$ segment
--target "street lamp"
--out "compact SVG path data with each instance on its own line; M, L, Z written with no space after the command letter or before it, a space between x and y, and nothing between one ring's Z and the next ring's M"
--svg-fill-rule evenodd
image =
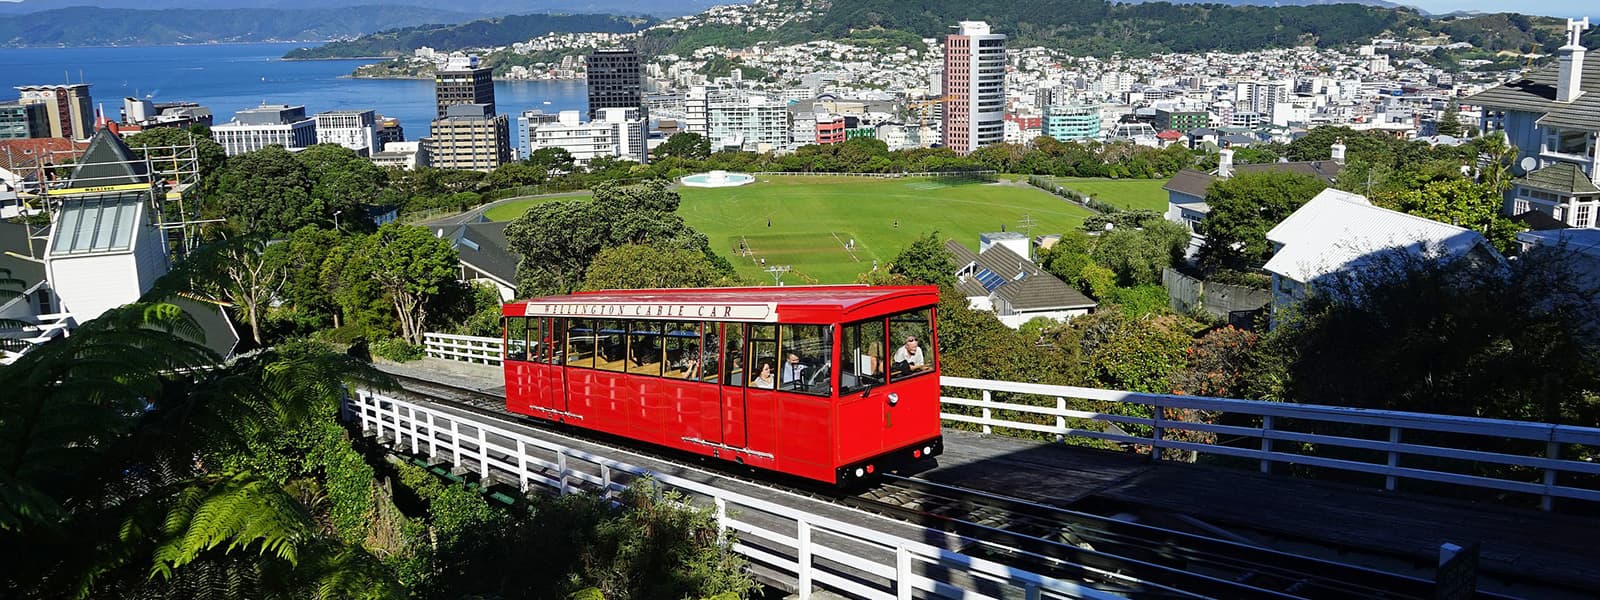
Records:
M333 214L333 219L335 223L335 227L336 231L339 230L339 225L338 218L342 211L343 210L336 210Z

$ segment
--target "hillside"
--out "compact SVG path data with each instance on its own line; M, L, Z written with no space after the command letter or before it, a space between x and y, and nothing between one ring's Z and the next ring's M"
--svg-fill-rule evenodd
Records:
M408 54L414 49L425 46L447 51L468 47L502 46L555 32L604 32L615 33L636 31L654 24L657 20L647 17L623 17L593 14L573 15L533 14L484 19L453 25L425 25L388 30L347 41L334 42L313 48L301 48L289 52L284 58L297 59L385 56Z
M373 31L424 23L458 22L472 18L467 14L432 8L384 6L364 6L355 8L289 9L200 9L183 11L180 18L169 10L135 10L77 7L8 16L0 20L0 46L12 47L39 46L102 46L320 40L355 37Z
M713 0L654 0L644 3L629 0L455 0L446 5L449 10L477 17L535 13L573 13L646 14L660 16L676 16L696 13L713 5L729 2ZM17 14L84 6L88 4L107 9L174 10L251 8L274 9L316 9L359 6L373 4L372 0L23 0L19 2L0 1L0 14ZM431 0L383 0L384 5L440 9L440 4Z

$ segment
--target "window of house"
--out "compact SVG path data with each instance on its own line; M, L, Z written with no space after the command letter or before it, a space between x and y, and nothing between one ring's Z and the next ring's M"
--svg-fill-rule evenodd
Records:
M1576 209L1576 217L1574 225L1580 228L1586 228L1591 226L1592 222L1592 204L1579 204Z

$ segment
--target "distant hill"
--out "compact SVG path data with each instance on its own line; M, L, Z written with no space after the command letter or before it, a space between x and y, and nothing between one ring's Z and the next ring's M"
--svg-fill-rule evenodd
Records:
M441 50L454 50L466 47L500 46L524 41L553 32L632 32L655 24L658 20L648 17L623 17L595 14L571 15L532 14L483 19L454 25L425 25L386 30L352 40L335 42L312 48L301 48L289 52L284 58L305 59L380 56L394 56L410 53L413 49L426 46Z
M385 5L438 9L442 8L478 17L536 13L575 13L644 14L670 17L697 13L713 5L741 3L728 0L653 0L646 2L626 0L455 0L445 3L429 0L382 0ZM315 9L348 7L374 4L373 0L24 0L20 2L0 2L0 14L15 14L84 6L115 9L170 10L251 8L276 9Z
M471 19L470 15L452 11L415 7L381 7L362 6L336 9L243 9L185 10L179 13L168 10L135 10L79 7L58 9L8 16L0 20L0 47L37 46L101 46L323 40L352 37L378 30L424 23L451 23Z
M1346 3L1391 8L1411 8L1406 5L1385 0L1118 0L1119 3L1136 4L1148 1L1161 1L1176 4L1218 4L1232 6L1304 6L1342 4Z

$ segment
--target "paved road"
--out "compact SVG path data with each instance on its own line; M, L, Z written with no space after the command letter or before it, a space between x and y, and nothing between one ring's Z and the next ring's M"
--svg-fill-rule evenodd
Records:
M574 191L555 193L513 197L499 200L479 206L463 213L438 217L418 223L422 226L435 228L442 227L453 227L458 225L485 222L488 220L483 216L487 210L501 204L535 198L564 197L587 195L589 191Z

